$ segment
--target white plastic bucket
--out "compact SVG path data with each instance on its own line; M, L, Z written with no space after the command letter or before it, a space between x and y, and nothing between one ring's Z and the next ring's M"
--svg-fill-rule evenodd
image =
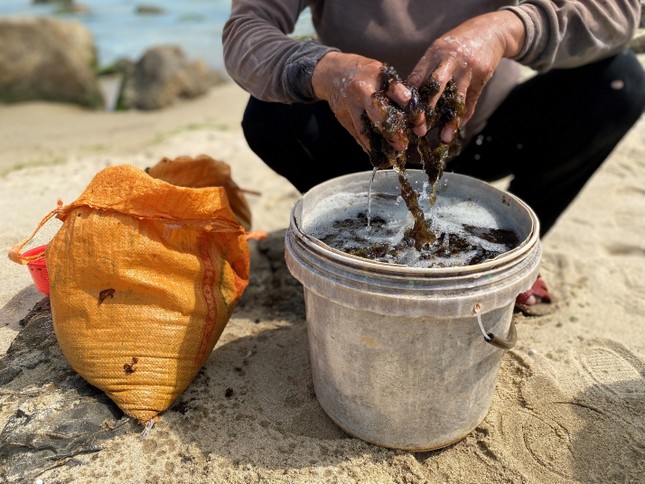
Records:
M494 259L473 266L442 268L415 268L366 260L340 252L303 232L301 228L312 208L337 192L366 193L372 172L363 172L336 178L314 187L294 206L285 242L285 256L289 270L304 286L310 355L314 388L321 406L336 424L350 434L377 445L413 451L425 451L443 447L462 439L483 420L488 410L504 350L513 346L512 314L516 295L530 288L537 276L541 254L538 220L530 208L518 198L471 177L453 174L443 175L441 194L474 200L488 208L519 236L520 245ZM374 193L398 194L400 189L396 172L378 172L372 189ZM408 178L419 189L426 177L421 170L408 170Z

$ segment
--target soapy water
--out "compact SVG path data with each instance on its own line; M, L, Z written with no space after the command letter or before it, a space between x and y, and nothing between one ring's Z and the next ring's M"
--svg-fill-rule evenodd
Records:
M367 231L370 232L371 230L371 207L372 197L371 195L373 183L377 172L377 168L373 168L372 174L369 185L367 195Z
M415 249L414 241L406 237L405 232L413 223L412 217L401 197L393 194L360 192L356 193L338 193L329 197L312 209L304 221L303 231L333 248L352 255L376 261L418 267L448 267L472 265L494 258L516 247L519 243L518 236L512 231L502 227L491 212L474 201L442 194L431 207L427 195L421 197L422 207L431 230L436 234L437 238L433 244L427 244L420 250Z

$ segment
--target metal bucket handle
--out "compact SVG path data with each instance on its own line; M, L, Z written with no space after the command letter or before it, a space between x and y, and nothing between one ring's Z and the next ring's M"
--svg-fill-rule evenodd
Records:
M505 350L509 350L513 348L517 341L517 332L514 320L511 321L507 338L503 338L495 335L491 332L486 331L483 325L481 317L481 303L476 303L473 308L473 312L475 313L479 327L486 342L498 348Z

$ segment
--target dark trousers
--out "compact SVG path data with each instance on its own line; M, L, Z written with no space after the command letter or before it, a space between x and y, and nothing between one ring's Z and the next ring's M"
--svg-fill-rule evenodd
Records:
M579 68L554 70L538 75L515 87L489 120L485 128L465 147L460 155L449 163L447 170L465 174L489 181L513 174L509 190L531 206L540 219L542 235L546 233L625 134L639 118L645 108L645 73L633 53L626 50L617 55ZM339 124L326 102L290 105L264 102L251 97L246 109L242 125L249 146L265 163L303 192L328 179L348 173L372 169L367 155L348 132Z

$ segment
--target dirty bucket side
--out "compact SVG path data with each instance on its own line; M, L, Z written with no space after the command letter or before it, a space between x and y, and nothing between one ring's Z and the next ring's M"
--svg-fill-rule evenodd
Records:
M411 451L427 451L447 446L465 437L484 419L488 411L503 351L485 343L474 317L454 320L423 318L392 318L367 311L356 311L305 289L309 346L315 392L322 407L337 425L350 434L377 445ZM485 326L498 334L507 334L514 308L510 306L487 313L483 319Z

